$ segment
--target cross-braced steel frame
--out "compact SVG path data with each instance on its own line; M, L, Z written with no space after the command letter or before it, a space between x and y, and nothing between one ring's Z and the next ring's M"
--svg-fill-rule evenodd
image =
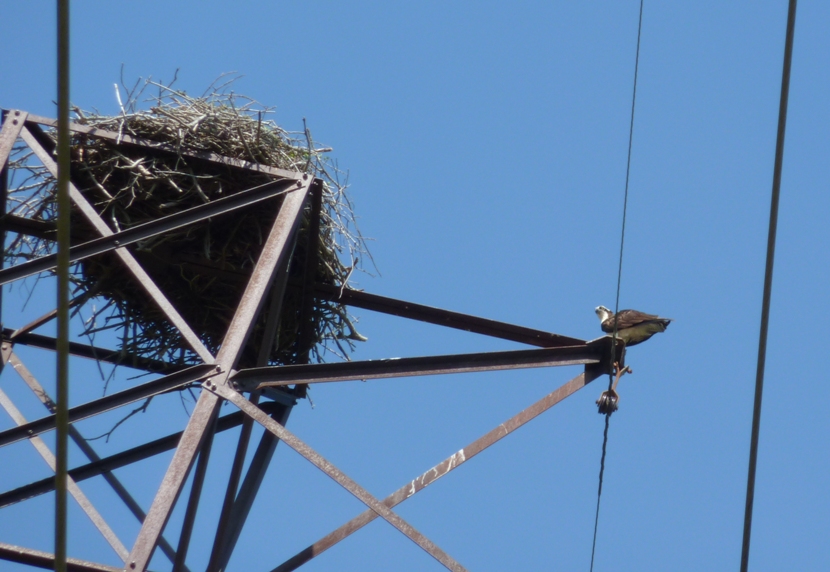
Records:
M72 245L70 256L73 261L112 252L203 363L185 367L79 343L69 345L73 355L164 373L156 379L69 409L70 424L166 392L197 383L203 388L184 430L102 459L72 424L69 435L89 461L69 470L68 490L124 563L120 568L70 558L70 571L145 571L157 547L171 562L174 571L187 570L186 560L214 434L242 426L210 553L208 572L225 570L279 441L291 447L366 505L367 510L273 569L278 572L292 571L380 516L449 569L457 571L465 568L394 512L394 507L581 388L622 360L623 348L606 337L591 342L351 290L340 285L314 283L313 264L307 264L303 284L288 284L287 269L303 211L310 208L311 224L306 251L311 262L316 256L322 183L308 175L250 163L209 153L187 154L189 160L267 173L272 182L117 233L107 224L74 185L69 186L73 206L99 234L99 238ZM304 397L306 384L580 364L582 373L385 498L379 500L284 427L297 398ZM133 255L128 245L213 217L224 216L250 204L274 202L279 195L283 200L217 355L213 355ZM268 352L274 340L284 292L290 287L302 287L305 300L325 299L356 307L527 344L535 349L383 360L267 367ZM0 432L0 447L27 439L54 471L54 455L39 435L55 429L54 402L14 351L18 344L54 351L56 340L33 331L55 317L55 310L19 328L3 328L0 367L11 366L52 414L28 422L1 389L0 403L17 426ZM5 213L8 158L15 142L22 141L54 176L57 168L41 126L54 127L56 121L17 110L4 111L0 143L0 216L0 232L43 236L50 224ZM80 481L101 475L142 524L133 546L124 545L81 490ZM173 449L173 458L149 509L145 512L111 471ZM144 148L149 153L179 153L166 145L72 124L72 131L108 140L115 145ZM0 558L47 569L54 565L54 555L0 542ZM55 268L55 257L45 256L0 270L0 285ZM257 368L239 368L239 360L258 317L267 312L267 331L261 343ZM191 470L195 473L175 547L162 534ZM55 490L51 477L0 493L0 508ZM247 468L243 471L254 422L266 429ZM234 404L238 411L219 417L219 406L226 401Z

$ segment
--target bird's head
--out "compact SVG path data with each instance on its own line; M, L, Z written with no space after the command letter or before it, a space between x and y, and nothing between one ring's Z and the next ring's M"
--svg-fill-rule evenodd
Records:
M599 318L601 322L602 322L609 318L613 316L613 312L612 312L607 308L601 305L596 307L595 311Z

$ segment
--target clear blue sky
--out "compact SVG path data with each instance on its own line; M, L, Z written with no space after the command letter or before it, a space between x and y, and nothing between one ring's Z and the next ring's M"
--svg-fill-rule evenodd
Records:
M350 173L352 198L381 276L359 276L359 286L371 292L588 339L601 334L593 307L614 305L637 20L638 2L232 2L89 2L72 3L72 100L78 107L116 113L114 90L123 63L127 80L148 76L168 82L179 68L179 87L197 95L224 71L242 74L234 89L276 109L275 121L296 131L306 117L313 134ZM611 421L595 570L737 570L740 550L761 296L787 2L646 1L620 305L675 318L668 332L628 352L635 374L621 381L621 408ZM830 4L803 0L798 8L758 473L751 568L756 571L827 569L830 510L827 406L830 392L820 365L829 348L827 298L830 191ZM603 425L593 403L602 387L598 381L397 508L401 515L470 570L588 570ZM320 386L293 412L288 427L378 497L383 497L577 374L577 367ZM266 571L362 510L361 503L281 444L230 569ZM0 106L55 116L55 3L37 0L0 5ZM354 354L356 359L509 349L517 345L358 311L361 332L371 339ZM439 570L443 568L385 522L377 521L309 564L304 570ZM43 497L0 511L0 540L51 551L51 498ZM129 423L109 444L95 443L102 456L183 427L187 419L177 398L169 396ZM0 490L49 474L26 442L0 451ZM69 555L115 564L116 558L73 504ZM82 486L128 546L139 526L97 479ZM147 508L171 457L163 455L118 474ZM236 437L225 433L211 459L206 494L221 497ZM77 403L101 394L102 382L88 365L79 365L72 392ZM44 412L9 370L0 382L31 420ZM189 560L196 571L207 563L198 539L212 538L216 512L202 510ZM4 292L6 327L21 326L24 291ZM45 385L52 385L52 362L20 352ZM51 308L43 288L24 311L30 317ZM175 540L183 510L176 511L167 536ZM86 435L105 425L105 421L79 426ZM157 555L152 568L168 569L167 561ZM13 423L2 413L0 430Z

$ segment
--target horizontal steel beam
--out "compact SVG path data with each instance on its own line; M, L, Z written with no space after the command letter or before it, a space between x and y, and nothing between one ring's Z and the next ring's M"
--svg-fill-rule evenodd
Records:
M205 162L233 168L262 173L283 178L298 178L301 173L232 158L209 152L182 151L173 145L136 137L126 134L113 132L70 122L69 127L72 132L85 134L95 138L108 140L117 146L122 145L135 146L165 154L198 159ZM58 126L56 120L35 115L28 115L27 124L37 124L52 127Z
M460 313L344 288L317 283L315 287L315 297L369 310L448 327L541 347L571 346L585 344L584 340ZM298 284L291 285L299 288Z
M69 422L74 423L83 419L180 387L184 385L202 380L211 375L219 373L214 365L203 364L190 367L182 371L173 373L153 381L74 407L69 410ZM54 429L55 425L55 416L51 415L18 427L0 432L0 446L4 446L29 437Z
M140 461L175 448L182 435L181 431L144 444L80 466L69 470L68 474L76 483L99 475ZM0 495L0 509L8 506L53 491L55 487L55 477L49 477L8 491ZM241 425L245 415L241 412L236 412L219 418L216 432L223 432ZM260 409L270 414L284 406L275 402L265 402L259 405Z
M55 558L53 554L0 542L0 559L40 568L54 570L55 568ZM118 568L96 563L72 558L68 558L66 562L68 572L123 572L123 568Z
M576 346L523 350L419 357L302 365L293 365L257 368L241 370L230 378L242 391L252 391L258 388L303 383L314 383L373 379L504 370L541 367L591 364L600 363L607 350L601 346L580 345Z
M159 235L191 224L234 211L300 188L303 182L292 180L280 180L242 191L226 197L135 226L125 230L71 247L69 252L70 262L74 262ZM5 269L0 270L0 285L54 268L57 263L57 254L43 256Z
M75 356L156 373L165 373L184 370L187 366L173 364L160 360L155 360L131 354L125 354L117 350L73 342L69 342L69 354ZM17 334L14 329L3 329L3 338L11 340L16 344L56 351L56 342L55 338L32 333Z
M56 240L57 225L53 222L36 220L7 213L0 218L0 222L4 226L6 231L33 236L46 239Z

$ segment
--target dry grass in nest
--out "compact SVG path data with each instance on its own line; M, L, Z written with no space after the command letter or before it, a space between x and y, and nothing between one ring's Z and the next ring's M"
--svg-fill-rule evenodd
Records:
M116 231L214 200L273 180L268 175L196 161L182 154L204 151L282 169L310 173L324 182L316 282L344 286L366 251L338 168L325 154L331 149L315 149L309 132L291 134L264 117L270 110L257 108L255 102L226 91L227 85L200 97L194 97L149 80L130 92L119 116L106 116L76 111L76 123L174 146L180 154L151 152L144 148L120 146L106 140L75 133L72 142L72 177L77 187ZM278 210L275 201L268 201L141 242L129 248L212 353L216 353ZM75 297L104 299L93 318L86 321L85 334L92 335L103 330L116 330L122 352L179 364L199 362L177 332L111 254L84 260L74 267ZM292 364L308 351L319 362L327 350L346 357L361 336L355 330L344 305L315 299L313 310L313 347L299 348L300 292L290 289L285 296L276 344L268 359L270 364ZM55 221L55 179L44 169L37 166L19 151L12 163L18 182L10 186L11 213L47 222ZM6 250L6 259L15 262L55 251L54 241L18 234ZM303 277L310 210L306 209L289 271L289 281ZM252 366L265 324L264 315L256 325L241 363ZM73 212L73 241L94 238L94 232L79 212ZM158 90L148 109L139 110L136 102L149 89Z

